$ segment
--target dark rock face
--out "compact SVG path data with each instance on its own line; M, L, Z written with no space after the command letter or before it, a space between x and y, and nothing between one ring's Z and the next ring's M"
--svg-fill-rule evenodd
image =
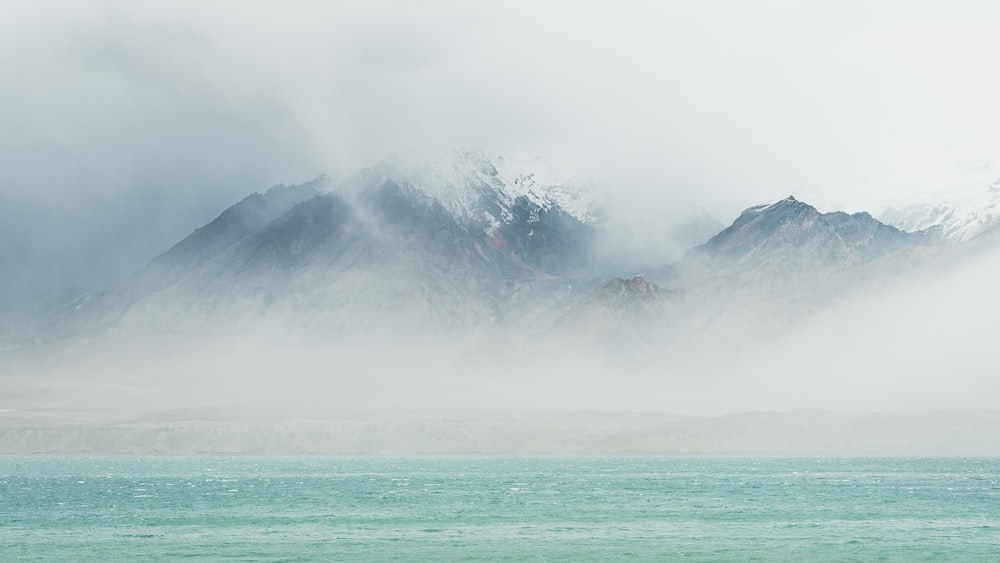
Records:
M587 276L589 261L588 253L593 237L593 230L567 214L557 207L543 208L524 197L518 197L511 209L511 220L503 225L498 233L503 246L525 263L546 274L559 277Z
M300 203L316 196L324 187L325 179L319 178L306 184L291 186L277 186L269 190L264 194L255 193L228 208L213 221L200 228L153 261L154 264L181 272L199 265L217 255L245 237L259 230Z

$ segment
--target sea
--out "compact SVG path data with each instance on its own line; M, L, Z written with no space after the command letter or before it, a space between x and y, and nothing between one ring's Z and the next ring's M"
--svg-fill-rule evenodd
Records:
M1000 459L577 457L110 457L0 456L0 561L18 561L520 561L1000 561Z

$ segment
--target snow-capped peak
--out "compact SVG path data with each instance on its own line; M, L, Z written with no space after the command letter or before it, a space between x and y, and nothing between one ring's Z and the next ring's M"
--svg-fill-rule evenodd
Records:
M799 202L794 196L790 195L787 197L747 208L741 215L762 213L781 207L796 204L806 205Z
M932 229L937 229L945 240L957 242L967 241L1000 224L1000 179L991 183L984 196L957 202L939 201L924 201L896 208L890 207L880 214L880 220L903 230L912 232Z
M480 200L484 196L495 195L505 199L506 191L497 170L482 151L471 149L457 149L448 154L434 154L398 153L381 162L376 168L394 181L414 188L437 200L441 205L456 217L469 217L481 206Z
M541 209L550 209L555 205L582 222L592 222L596 216L595 200L583 186L570 188L557 181L542 159L519 160L502 157L492 159L483 150L476 148L458 148L444 154L420 155L413 153L396 154L378 165L376 169L393 180L418 190L433 198L455 217L465 220L483 220L489 223L508 222L511 217L511 209L520 196Z
M599 220L605 196L592 179L577 175L540 157L520 158L500 155L495 159L496 165L502 175L510 184L513 192L519 195L533 194L557 205L565 212L584 223L593 223Z

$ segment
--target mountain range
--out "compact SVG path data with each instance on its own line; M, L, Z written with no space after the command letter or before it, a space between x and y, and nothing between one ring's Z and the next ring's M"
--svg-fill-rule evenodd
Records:
M238 202L113 288L83 297L45 317L31 329L29 340L42 343L144 331L194 336L252 330L291 340L363 341L369 338L516 333L536 342L558 336L622 353L664 348L733 318L780 325L809 315L887 276L872 273L885 266L894 277L944 242L929 231L908 232L881 222L867 213L824 213L792 197L748 208L735 221L669 264L649 263L640 270L616 271L614 256L599 252L609 221L599 199L577 185L563 185L529 172L536 162L493 159L476 149L461 149L433 160L397 155L335 182L323 177L299 186L278 186ZM691 213L689 223L704 231L704 213Z
M486 408L648 411L693 413L800 408L855 409L905 405L917 410L984 405L994 393L989 326L992 298L1000 273L992 268L1000 242L989 230L963 243L933 230L905 231L864 213L823 212L791 196L747 208L726 227L713 222L700 210L665 213L662 233L698 233L698 242L670 261L615 245L631 239L614 230L629 222L580 181L530 171L538 162L487 157L482 151L463 149L433 160L397 155L339 180L325 178L248 195L116 285L54 309L2 340L0 363L0 419L47 420L52 414L84 421L86 440L103 440L100 414L111 409L127 418L180 409L272 409L293 422L305 409ZM7 435L14 450L29 451L36 430L17 425ZM190 422L202 441L227 431L223 422ZM74 444L59 442L54 451L73 451ZM318 442L334 439L316 429ZM113 439L108 451L125 451Z

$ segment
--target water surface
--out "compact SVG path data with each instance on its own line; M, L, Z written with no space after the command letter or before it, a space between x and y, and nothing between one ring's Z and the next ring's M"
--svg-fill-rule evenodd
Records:
M859 459L705 458L305 457L0 457L0 552L3 560L92 560L193 559L390 561L455 560L603 561L612 559L651 560L700 560L987 561L1000 559L1000 459Z

